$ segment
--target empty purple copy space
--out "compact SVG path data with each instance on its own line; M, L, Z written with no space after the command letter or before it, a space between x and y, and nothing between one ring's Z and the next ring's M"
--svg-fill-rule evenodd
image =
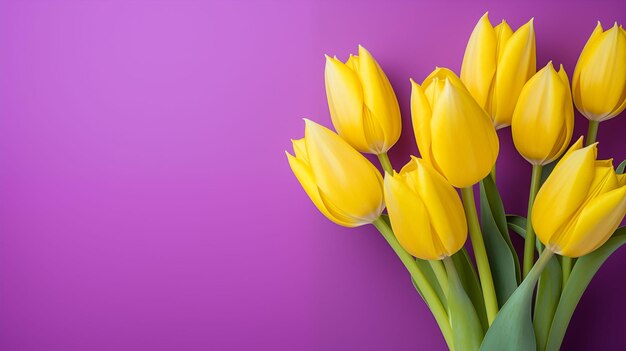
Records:
M403 114L403 135L389 156L397 169L417 152L409 120L410 76L420 82L436 65L459 70L467 39L477 20L487 9L494 24L505 18L514 29L535 16L538 68L552 60L572 74L578 55L598 19L607 27L615 21L626 24L626 1L578 1L456 2L448 1L41 1L0 2L0 350L442 350L445 344L429 311L420 300L400 262L373 228L346 229L332 224L317 211L291 173L284 154L292 138L302 137L304 116L330 127L323 82L324 53L344 59L362 43L378 59L396 90ZM610 259L592 283L574 317L565 342L565 350L624 349L626 249L621 249ZM524 214L531 167L515 152L508 129L500 130L501 152L497 179L508 212ZM600 125L600 158L625 159L626 114ZM577 114L575 137L586 132L586 120Z

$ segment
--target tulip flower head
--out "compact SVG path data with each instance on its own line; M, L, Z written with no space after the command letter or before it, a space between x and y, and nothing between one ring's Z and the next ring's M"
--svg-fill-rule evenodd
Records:
M524 84L536 72L536 53L535 34L532 19L514 32L505 21L493 28L486 12L477 23L469 39L463 59L460 77L476 100L490 115L497 130L510 125L514 109L518 98Z
M423 159L429 163L443 175L453 186L461 188L473 185L489 174L495 163L499 150L499 144L497 135L490 118L474 99L458 77L451 70L444 68L438 68L429 75L420 86L412 80L411 108L413 127L418 148Z
M574 119L572 99L567 75L561 65L558 73L554 68L551 61L546 66L534 75L524 86L520 94L514 113L511 127L514 144L521 155L531 163L535 165L545 165L560 157L567 149L573 133Z
M567 152L558 163L538 193L532 211L532 224L538 237L547 248L560 255L571 257L580 257L593 251L606 242L617 228L626 213L626 175L617 175L610 160L596 160L597 152L597 143L583 148L581 137Z
M345 64L338 59L326 56L325 79L327 98L333 124L338 134L359 151L374 154L380 154L388 151L398 141L401 131L401 119L399 106L396 96L386 75L371 54L363 46L358 47L359 56L351 55Z
M385 176L384 185L385 197L392 227L398 240L405 250L414 256L422 259L435 260L450 256L462 248L467 238L467 226L463 206L456 190L429 164L418 158L412 157L411 161L398 173Z
M577 108L587 119L595 121L604 121L619 115L626 107L626 31L616 23L610 30L604 31L599 21L581 53L573 75L572 88L574 101Z
M378 170L361 154L335 133L324 127L305 118L305 138L297 140L293 140L294 156L286 152L290 166L295 175L308 195L319 210L332 221L340 225L348 227L355 227L370 223L377 219L384 209L383 186L383 180Z

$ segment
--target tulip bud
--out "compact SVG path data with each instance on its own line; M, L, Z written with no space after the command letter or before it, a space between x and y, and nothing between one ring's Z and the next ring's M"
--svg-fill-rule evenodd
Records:
M412 81L411 109L413 126L418 148L423 159L428 162L436 169L454 186L461 188L473 185L489 174L495 163L499 149L498 137L489 117L483 109L479 106L458 77L450 69L438 68L425 79L421 86Z
M514 32L504 20L494 28L488 18L488 13L485 13L474 28L467 45L463 60L460 77L480 106L484 108L491 117L497 129L505 127L511 124L512 115L519 95L526 81L536 72L536 51L533 18Z
M362 155L336 134L324 127L305 118L305 138L297 140L293 140L294 156L286 152L290 166L295 175L308 195L319 210L332 221L342 226L353 227L371 223L378 218L384 209L383 186L383 180L378 170Z
M405 250L414 256L422 259L435 260L450 256L462 248L467 238L467 226L463 206L455 189L435 170L427 163L413 156L411 160L399 173L385 175L384 186L384 192L392 228L396 237Z
M388 151L398 141L401 131L401 117L397 98L387 77L371 54L363 47L359 45L359 56L351 55L345 64L337 59L326 56L325 79L326 91L332 122L338 134L359 151L367 153L380 154Z
M574 121L573 107L568 78L561 64L558 74L550 61L546 66L534 75L524 86L521 93L514 112L511 128L515 147L524 158L534 165L545 165L557 159L566 149L572 137Z
M599 21L582 51L574 71L572 85L573 97L576 107L587 119L595 121L604 121L612 118L621 113L626 107L626 31L616 23L610 30L604 32Z
M597 152L597 143L582 148L582 136L566 153L556 166L538 193L532 211L532 224L539 239L552 251L563 256L578 257L588 254L598 248L607 241L619 225L626 213L626 175L617 175L610 160L596 160Z

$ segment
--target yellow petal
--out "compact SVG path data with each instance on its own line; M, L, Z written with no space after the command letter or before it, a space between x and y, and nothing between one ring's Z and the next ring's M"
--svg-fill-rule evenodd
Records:
M438 167L446 179L453 185L460 188L473 185L490 173L498 154L499 148L498 138L489 117L465 89L460 89L454 86L449 79L446 79L443 91L433 106L431 125L432 145L432 153Z
M433 161L431 157L431 132L430 124L432 112L429 102L421 86L411 79L412 92L411 93L411 112L413 129L416 141L421 157L425 159L432 164Z
M588 58L591 54L591 50L588 49L592 43L596 41L599 35L603 33L603 29L599 20L596 26L592 32L590 36L582 50L577 63L573 74L572 83L573 99L576 107L583 115L587 116L588 112L586 111L581 98L580 85L580 75L582 68L586 66L586 62Z
M310 168L307 163L292 155L286 152L290 166L294 174L311 200L318 209L321 212L329 219L335 223L347 227L353 227L359 224L355 222L344 218L338 218L329 212L321 198L313 175Z
M364 102L371 115L364 115L372 119L364 122L366 138L368 139L371 149L377 153L387 152L397 141L400 135L401 129L401 119L399 105L396 96L390 83L387 77L379 65L370 53L363 47L359 45L359 58L358 62L359 66L358 73L363 89Z
M623 187L613 190L594 199L590 203L586 205L579 217L573 230L564 240L563 245L558 253L565 256L574 257L584 256L598 248L608 240L619 225L626 213L626 186Z
M350 217L357 225L369 223L377 219L384 208L384 201L382 191L382 177L376 168L363 156L336 134L324 127L309 120L305 120L305 140L311 169L325 207L337 217L342 216Z
M422 86L428 99L432 106L437 97L443 90L446 80L450 82L456 89L459 89L469 93L467 88L459 77L450 69L442 67L438 67L426 77L422 83Z
M547 247L558 241L561 230L571 219L586 198L589 189L595 175L595 159L597 151L595 144L581 149L576 149L579 144L575 144L565 156L561 159L540 189L535 200L532 211L532 224L538 237Z
M626 36L617 25L603 33L596 34L593 40L589 40L577 65L578 73L575 83L575 94L577 102L577 106L586 117L592 120L601 121L609 119L620 113L626 105Z
M292 143L296 158L297 158L303 161L308 165L309 163L307 150L306 152L306 144L304 138L300 138L302 139L293 140L292 138Z
M441 245L435 241L437 237L433 235L427 211L424 203L417 193L406 184L399 175L393 176L387 174L384 181L385 197L392 228L396 237L404 249L412 255L418 258L432 260L441 259Z
M572 131L568 125L568 119L574 117L568 113L572 104L569 95L569 85L565 83L550 63L534 75L525 85L520 94L512 120L512 134L515 146L522 156L532 163L539 165L546 164L558 157L565 149L571 138Z
M468 41L463 59L460 76L462 81L481 107L485 106L496 70L497 50L497 40L496 33L488 18L488 13L485 13L478 22L472 32Z
M560 67L558 74L566 88L567 95L566 100L567 102L563 108L564 109L562 113L565 117L565 128L557 145L561 144L561 148L554 153L552 158L547 159L545 164L552 162L562 155L567 148L571 140L573 134L574 124L574 110L572 97L569 80L567 75L562 64Z
M337 59L326 56L325 77L325 84L328 103L333 124L338 133L342 137L355 148L362 152L369 152L371 151L364 133L363 116L364 104L363 89L357 74L347 66Z
M450 256L462 248L467 238L467 224L463 206L456 190L433 168L427 163L420 159L412 157L417 167L413 173L416 178L417 191L425 204L429 216L432 229L444 249L441 254L445 256Z
M499 128L510 125L515 106L520 93L525 83L536 72L536 57L535 36L533 24L533 18L514 33L507 42L497 66L491 109L494 115L494 124Z
M494 28L496 34L497 40L497 63L501 58L506 44L510 38L512 36L513 32L511 28L506 21L502 20L503 21Z

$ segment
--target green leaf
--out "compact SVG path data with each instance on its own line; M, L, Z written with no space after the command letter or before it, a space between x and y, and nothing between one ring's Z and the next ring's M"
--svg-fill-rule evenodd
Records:
M491 269L498 302L500 307L504 305L513 292L517 287L520 276L519 260L511 242L507 227L507 224L502 202L493 179L489 175L485 179L480 182L480 202L482 231L488 258Z
M571 318L577 305L585 290L597 271L610 255L620 247L626 243L626 227L620 227L605 244L598 249L578 259L563 290L560 301L556 310L547 341L546 350L553 351L559 350Z
M541 273L552 257L552 252L544 252L537 261L527 276L499 312L486 334L480 349L482 351L499 351L503 350L514 351L525 351L536 350L536 342L531 315L532 295L533 297L534 288Z
M561 292L562 284L562 271L557 257L553 256L543 272L539 280L535 302L533 322L535 334L537 342L537 351L544 351L547 341L550 327L552 323Z
M466 249L463 248L452 256L456 269L464 289L472 302L481 323L483 330L487 330L488 326L488 321L482 291L477 274Z
M550 328L561 292L562 271L557 257L552 257L541 276L538 284L533 322L537 344L537 350L542 351L545 349ZM507 222L510 229L524 238L526 234L526 218L514 215L507 215ZM541 250L539 241L537 241L537 251Z
M479 348L484 335L484 331L476 311L471 300L466 293L456 271L455 264L452 259L446 258L444 261L448 275L449 286L448 291L448 313L453 334L454 344L455 350L477 351Z
M618 166L616 170L616 173L620 174L624 174L626 166L626 160L623 160Z
M509 229L518 234L523 239L525 239L526 233L527 219L524 217L516 215L506 215L507 224Z

